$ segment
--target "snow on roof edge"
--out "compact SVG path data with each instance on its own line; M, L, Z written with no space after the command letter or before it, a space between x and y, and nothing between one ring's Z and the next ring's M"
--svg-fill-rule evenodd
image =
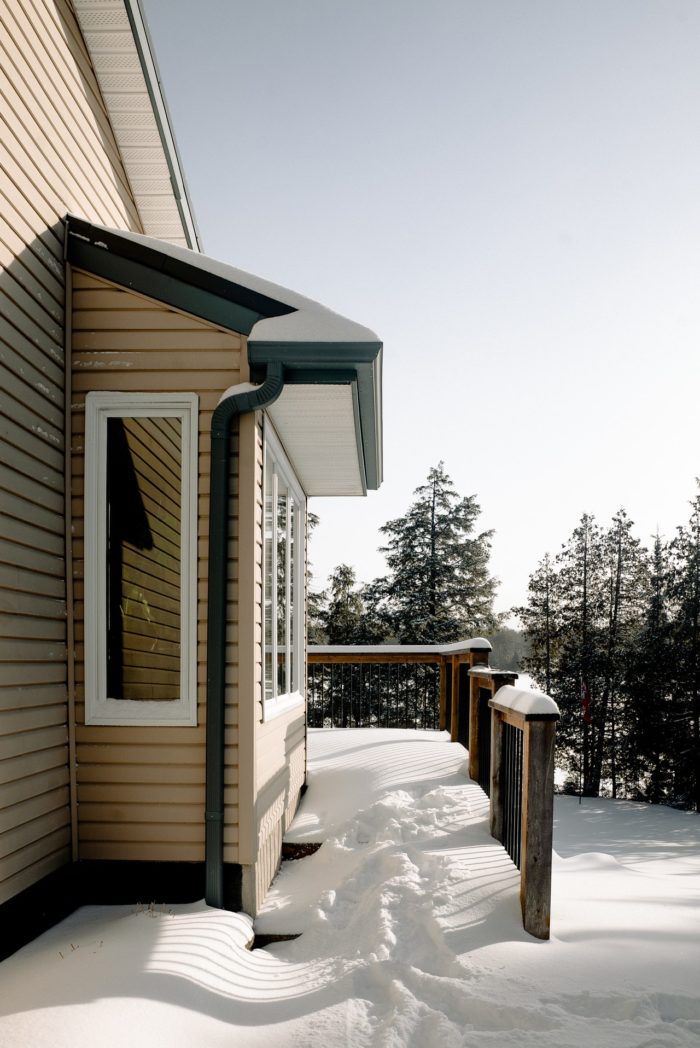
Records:
M163 256L292 308L295 312L280 316L261 319L254 326L249 336L249 341L344 342L377 344L381 341L375 332L337 313L320 303L289 289L197 251L142 234L106 227L94 222L88 222L92 229L110 234L123 240L156 252Z

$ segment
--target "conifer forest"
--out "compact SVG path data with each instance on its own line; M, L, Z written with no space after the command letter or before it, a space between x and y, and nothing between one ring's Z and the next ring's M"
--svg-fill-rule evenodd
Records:
M562 714L557 734L557 766L566 772L565 790L591 796L601 795L675 805L700 810L700 484L686 522L677 527L675 536L666 542L658 534L648 548L632 533L633 523L622 509L605 528L586 513L556 556L545 555L530 578L527 604L516 610L529 642L529 653L520 668L530 673L538 687L556 699Z
M658 535L646 546L633 532L633 522L622 508L605 527L585 513L557 554L546 554L530 576L527 602L514 610L523 634L502 627L502 618L493 611L497 582L488 571L492 532L476 530L480 509L475 496L460 497L440 462L414 492L414 500L404 516L382 527L387 574L361 587L351 566L338 564L322 594L310 587L309 642L330 644L441 643L472 635L494 636L494 652L526 650L517 668L531 675L535 686L553 697L562 712L557 734L557 765L567 792L632 799L700 810L700 481L687 519L669 540Z

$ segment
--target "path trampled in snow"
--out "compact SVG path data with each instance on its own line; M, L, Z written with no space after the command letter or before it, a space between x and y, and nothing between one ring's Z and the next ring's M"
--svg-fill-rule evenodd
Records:
M696 815L624 802L556 798L551 941L538 942L522 931L518 897L519 874L489 834L487 798L466 776L465 751L438 733L353 729L310 732L309 788L288 838L300 841L324 840L321 850L306 859L284 864L255 927L259 932L304 932L299 939L252 952L244 949L252 928L249 918L196 906L87 907L0 965L0 1045L4 1048L55 1048L83 1043L95 1048L240 1045L444 1048L479 1045L567 1048L696 1048L700 1042L700 818Z

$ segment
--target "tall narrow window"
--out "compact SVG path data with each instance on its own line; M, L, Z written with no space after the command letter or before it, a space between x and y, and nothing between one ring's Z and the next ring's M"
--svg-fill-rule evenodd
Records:
M303 567L304 548L299 536L304 532L305 498L280 444L269 426L266 430L264 476L264 568L263 684L266 716L291 704L302 701L302 693L300 667L303 661L304 572Z
M196 722L196 396L89 394L86 403L86 723L192 724Z

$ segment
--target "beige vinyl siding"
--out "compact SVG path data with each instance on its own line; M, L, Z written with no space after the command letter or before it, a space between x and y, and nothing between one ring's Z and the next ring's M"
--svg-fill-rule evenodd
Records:
M283 836L296 811L305 775L305 710L294 710L258 725L256 744L256 766L258 781L256 805L257 839L258 850L255 872L256 910L261 905L279 865Z
M203 860L204 852L205 718L208 512L211 415L224 389L240 380L242 338L77 270L73 274L73 382L72 509L76 635L76 698L79 822L79 853L81 859L166 860ZM199 395L198 518L198 634L198 727L97 726L84 724L83 611L83 495L84 405L86 392L97 390L154 392L171 391L192 392ZM237 594L232 590L229 606L227 681L232 699L227 706L226 828L226 861L238 861L238 731L237 706L233 699L237 679ZM238 551L235 539L230 550L232 573L236 570Z
M140 223L101 96L71 8L64 0L2 0L0 11L2 54L0 85L7 131L2 137L12 155L16 156L23 175L17 179L17 189L30 195L33 207L41 213L48 205L58 218L67 210L121 228L140 229Z
M64 332L63 215L73 211L100 223L140 232L141 226L82 40L69 5L63 0L0 0L0 380L3 392L0 407L0 903L8 899L70 859L70 830L66 672L66 605L64 546Z

